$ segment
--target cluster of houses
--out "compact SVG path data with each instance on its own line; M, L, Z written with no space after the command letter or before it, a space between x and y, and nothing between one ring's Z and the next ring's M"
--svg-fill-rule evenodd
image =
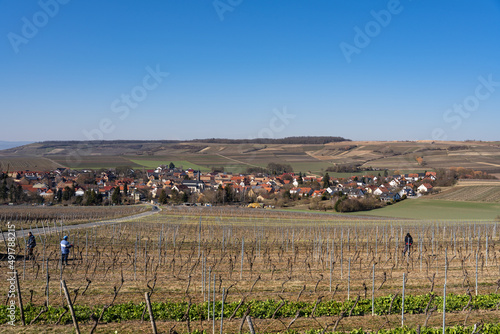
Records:
M386 177L368 176L358 177L354 176L346 179L332 178L330 180L331 185L326 188L315 190L309 187L300 187L294 178L293 187L290 191L291 194L297 194L300 196L309 196L313 197L322 196L326 193L333 195L341 194L351 198L362 198L371 195L377 196L381 201L397 201L404 197L415 198L420 196L425 193L429 193L433 191L432 183L436 180L436 172L427 172L425 173L420 173L400 175L395 175ZM323 178L315 178L321 184ZM303 179L307 180L308 176Z
M33 171L19 171L9 172L8 176L13 178L16 183L20 185L26 194L40 196L48 202L54 201L63 190L69 188L73 190L73 196L84 196L86 191L92 190L106 199L111 197L112 193L118 189L133 203L149 199L156 200L162 192L170 197L174 192L198 195L196 202L203 202L204 194L211 190L215 191L229 187L235 193L243 196L234 196L245 201L264 201L268 198L289 192L291 198L334 196L339 194L354 198L360 198L370 195L376 196L383 201L396 201L404 197L416 197L433 191L432 183L436 180L436 173L432 172L385 176L375 176L371 175L342 178L329 177L327 188L322 176L308 175L303 176L293 173L286 173L275 176L259 174L238 174L211 172L205 173L191 169L169 168L165 166L161 166L156 169L142 171L140 178L128 177L120 177L112 170L96 174L92 171L79 171L60 168L49 172Z

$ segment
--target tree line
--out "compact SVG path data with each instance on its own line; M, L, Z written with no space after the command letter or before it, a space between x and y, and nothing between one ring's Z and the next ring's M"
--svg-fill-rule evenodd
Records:
M191 140L194 142L211 143L234 144L325 144L335 142L351 141L352 140L341 137L335 136L291 136L293 137L275 138L266 138L244 139L211 138L209 139L199 139Z

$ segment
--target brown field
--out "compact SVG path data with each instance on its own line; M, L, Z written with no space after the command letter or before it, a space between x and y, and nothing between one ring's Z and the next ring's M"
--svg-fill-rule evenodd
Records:
M66 156L54 156L50 158L60 164L70 168L88 169L114 168L120 166L126 166L134 168L142 166L135 163L129 159L119 156L108 155L104 156L100 155L92 155L88 156L80 156L77 158L73 159Z
M9 221L15 224L18 230L24 230L51 227L63 228L65 226L97 221L105 219L111 219L129 216L138 213L151 210L149 206L140 205L126 206L93 207L71 206L38 206L20 205L16 206L0 205L0 221L4 222ZM8 228L3 224L0 230L5 232Z
M496 142L483 142L469 141L465 142L395 141L386 142L376 141L346 141L320 145L306 144L302 145L280 144L229 144L193 142L180 143L131 141L127 142L59 142L36 143L12 149L0 151L0 162L5 169L8 160L17 157L37 156L51 159L54 163L77 169L88 168L96 169L123 166L151 168L151 161L182 161L206 169L223 166L228 172L242 172L251 166L265 167L270 162L289 164L297 171L323 174L327 168L337 164L353 164L380 169L397 170L431 170L440 168L459 167L471 168L494 174L500 174L500 144ZM21 162L28 158L21 158L17 165L20 169L27 166ZM420 165L417 161L417 156L424 160Z
M492 203L500 203L500 180L496 179L462 179L455 186L443 188L442 192L431 196L428 198L454 201L481 202Z
M50 159L43 157L0 157L0 171L22 171L26 170L35 171L46 171L53 170L60 167L64 167L63 165L56 162Z
M468 185L466 186L457 186L453 188L436 195L434 195L430 198L436 199L440 199L454 201L466 201L481 202L496 203L500 203L500 186L476 185Z
M403 273L407 276L406 295L422 295L432 290L442 296L445 271L445 259L448 258L447 293L464 294L468 287L474 294L477 268L478 295L497 292L499 273L499 233L496 222L386 220L354 217L339 217L331 215L282 212L228 208L170 208L156 215L131 222L65 232L75 246L70 257L70 265L62 271L58 266L60 233L37 235L36 261L25 261L23 255L23 240L19 242L17 265L24 299L41 306L46 301L45 290L47 269L50 275L50 305L61 306L63 302L58 279L64 278L73 297L78 288L77 305L102 305L113 300L113 286L118 286L123 272L124 283L114 303L141 303L147 290L154 285L153 302L169 300L201 303L208 299L208 277L216 279L216 300L221 300L221 288L231 288L226 301L280 299L293 301L340 300L371 297L373 268L375 268L375 297L402 292ZM373 316L366 315L345 318L338 329L345 331L361 327L374 330L400 326L400 316ZM500 320L500 311L450 312L448 325L466 322L470 325L480 320L496 323ZM150 331L148 323L133 322L101 324L96 327L103 332ZM282 332L291 319L254 319L259 332ZM301 331L324 327L332 318L299 318L290 329ZM157 324L161 332L168 332L173 326L179 334L187 331L187 321L161 321ZM410 231L415 241L410 257L402 257L402 237ZM70 322L64 325L44 324L36 329L47 331L63 332L72 328ZM425 314L407 315L407 324L413 327L424 322ZM226 332L237 332L242 318L224 322ZM191 330L211 330L211 322L192 321ZM439 326L442 317L437 312L429 319L429 325ZM94 321L90 320L80 325L88 331ZM0 270L5 271L6 262L2 261ZM35 328L31 325L26 332L31 333ZM88 290L81 294L88 284Z

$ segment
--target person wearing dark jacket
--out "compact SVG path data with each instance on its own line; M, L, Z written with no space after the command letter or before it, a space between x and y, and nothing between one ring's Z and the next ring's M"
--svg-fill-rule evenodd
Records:
M405 237L405 245L403 253L403 255L405 255L407 251L409 256L410 254L411 247L413 243L413 239L409 232Z
M28 255L28 259L32 259L34 255L33 254L34 247L36 246L36 240L32 232L28 232L28 239L27 243Z

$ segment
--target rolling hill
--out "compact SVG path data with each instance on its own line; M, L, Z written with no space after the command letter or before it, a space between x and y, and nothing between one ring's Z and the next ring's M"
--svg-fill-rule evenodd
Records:
M0 151L0 168L5 171L7 164L16 169L16 159L22 159L22 169L29 169L29 160L40 169L44 166L65 166L78 169L87 168L105 168L125 166L150 168L157 164L167 164L172 161L179 166L209 170L213 167L223 167L228 172L241 172L250 167L264 167L270 162L289 164L298 172L324 173L327 168L336 165L355 165L367 168L397 170L401 172L430 170L439 168L464 167L500 175L500 142L469 141L465 142L405 141L352 141L337 137L292 137L280 139L237 140L221 139L209 139L185 141L96 141L86 142L72 141L68 142L56 141L35 143Z

